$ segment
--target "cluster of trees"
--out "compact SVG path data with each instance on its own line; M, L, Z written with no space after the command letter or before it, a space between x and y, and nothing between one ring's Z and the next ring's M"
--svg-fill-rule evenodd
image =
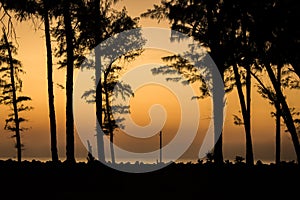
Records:
M280 119L283 119L293 142L298 164L300 161L300 151L298 131L299 121L296 117L297 113L294 109L289 107L283 92L283 87L295 88L299 88L298 78L300 77L299 60L299 46L300 30L297 21L300 18L298 10L300 5L298 0L271 0L267 1L251 0L240 1L236 0L163 0L160 5L154 5L154 8L147 11L142 16L160 20L165 19L169 21L172 29L188 34L198 41L209 50L210 55L216 64L223 78L226 92L230 92L235 86L238 92L242 117L235 116L235 123L244 126L246 137L246 164L253 165L254 160L251 133L251 84L252 78L256 79L259 84L259 92L273 104L276 110L276 163L280 162ZM214 162L223 164L222 142L222 133L213 150ZM175 56L164 59L174 60L172 67L179 67L189 69L189 65L182 65L182 60ZM263 71L267 74L272 84L269 88L260 76ZM247 86L244 94L242 89L243 85ZM298 77L292 76L296 73ZM191 76L189 80L194 80Z
M259 84L259 92L273 104L276 111L276 162L280 162L280 119L283 119L292 139L298 162L300 162L300 147L298 133L299 120L294 117L297 112L290 108L283 92L283 87L296 88L300 85L296 82L300 76L299 57L299 45L300 31L296 21L300 18L298 10L300 2L296 0L270 0L266 1L252 0L162 0L161 5L155 5L141 16L160 20L165 19L170 21L172 29L188 34L207 48L223 77L226 92L230 92L236 86L241 107L242 119L235 115L236 123L244 126L246 137L246 163L253 166L254 160L251 133L251 84L253 77ZM21 79L15 78L21 64L13 58L11 54L14 49L7 40L6 33L10 36L14 36L13 25L11 19L13 14L16 20L28 20L33 18L41 20L44 25L47 62L48 97L52 160L55 162L59 161L57 147L56 118L55 114L52 71L53 71L53 56L59 57L60 68L66 68L66 162L75 163L74 146L73 91L73 77L74 69L82 65L85 59L84 52L94 50L95 83L99 86L86 93L85 97L92 95L92 101L96 103L96 115L99 122L97 133L98 159L104 161L103 136L101 129L110 135L110 139L113 143L113 133L115 121L112 116L109 100L112 90L117 83L117 73L122 67L112 64L101 70L100 50L97 45L115 34L138 27L138 19L128 16L126 10L117 11L112 8L116 0L21 0L17 1L5 0L0 0L1 10L4 14L1 20L6 29L3 39L0 44L1 56L1 71L8 73L9 81L4 84L2 101L13 106L13 115L6 121L13 123L13 126L6 126L14 132L17 140L18 160L21 161L21 147L19 123L25 120L18 116L19 111L31 109L21 104L22 101L30 100L29 97L15 95ZM213 157L215 163L223 163L222 142L222 133L214 148ZM163 59L174 62L170 67L180 70L184 68L190 71L190 65L185 63L180 57L174 56ZM267 86L261 78L262 72L267 73L272 84L271 88ZM131 59L139 55L142 51L132 52L119 59ZM52 48L51 37L55 38L57 42L57 48ZM124 95L132 95L129 85ZM2 63L8 63L7 67L2 67ZM245 85L245 95L242 89ZM299 77L294 78L293 73ZM194 80L191 76L190 80Z
M44 26L45 40L47 55L48 100L51 142L51 153L53 162L58 162L59 160L57 145L57 138L56 117L54 103L53 78L53 55L59 59L59 68L66 68L66 81L65 85L66 97L66 162L72 163L76 162L74 152L74 130L73 105L73 81L74 69L84 64L85 60L84 54L90 51L94 51L95 82L97 87L83 95L86 99L89 95L88 101L96 102L96 115L99 122L97 129L98 156L99 160L104 160L103 133L101 129L110 135L111 141L113 141L113 132L115 121L112 116L111 110L110 97L117 82L118 77L117 72L121 70L121 67L114 63L101 69L100 49L97 45L115 34L138 27L138 18L131 18L127 13L125 8L120 11L113 9L113 4L117 2L116 0L107 0L103 1L95 0L23 0L19 1L1 0L0 3L3 14L1 18L1 22L9 36L14 39L16 34L13 28L12 18L21 21L27 21L32 19L41 20ZM19 134L20 128L18 128L19 124L23 119L18 117L19 112L26 109L30 109L30 107L15 108L15 103L13 103L15 116L14 118L9 118L8 122L13 122L17 128L6 126L16 132L18 161L21 161L21 143ZM130 60L140 54L140 49L135 52L131 52L119 58L119 60ZM30 100L30 97L17 97L13 94L14 98L11 102L18 102ZM123 85L128 90L124 90L122 95L132 95L130 87ZM53 49L52 38L55 38L57 42L57 47ZM10 62L16 68L18 63L16 60ZM12 87L17 87L17 83L11 83ZM6 54L2 48L1 56ZM9 53L10 48L6 48ZM11 89L12 93L16 89Z

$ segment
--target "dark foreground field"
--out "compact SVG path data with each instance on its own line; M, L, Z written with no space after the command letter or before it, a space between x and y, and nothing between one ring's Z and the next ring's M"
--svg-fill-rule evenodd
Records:
M64 163L55 164L50 162L26 161L19 163L9 160L7 161L0 161L0 199L30 199L120 199L159 199L163 198L172 199L203 199L207 198L216 199L272 199L270 198L296 199L300 199L300 169L298 165L291 163L284 163L278 166L272 164L268 165L260 164L252 167L248 167L244 164L226 164L220 167L210 164L193 164L173 163L162 169L157 171L145 173L126 173L112 169L98 162L86 163L77 163L72 165Z

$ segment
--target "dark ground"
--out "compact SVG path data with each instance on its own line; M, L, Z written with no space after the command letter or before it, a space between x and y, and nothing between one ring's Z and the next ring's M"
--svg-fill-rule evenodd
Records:
M0 199L99 199L114 199L118 198L131 199L160 199L164 198L171 199L203 199L207 198L214 199L269 199L273 198L280 199L300 199L300 167L292 163L282 163L281 165L267 164L263 164L247 167L244 163L236 164L225 164L220 167L208 163L200 164L193 164L173 163L164 168L153 172L143 173L126 173L112 169L98 162L86 163L77 163L72 165L65 163L59 163L55 164L51 162L27 161L20 163L10 160L5 161L0 161Z

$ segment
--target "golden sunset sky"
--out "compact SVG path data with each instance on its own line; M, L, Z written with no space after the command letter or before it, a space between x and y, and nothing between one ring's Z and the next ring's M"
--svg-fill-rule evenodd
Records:
M16 30L18 45L18 53L17 57L22 63L26 74L22 75L23 83L23 94L29 96L33 99L29 104L35 108L25 114L29 121L23 125L31 128L22 134L22 139L24 146L23 159L50 160L51 156L50 147L50 137L47 96L46 61L46 53L43 29L43 24L34 24L30 21L26 22L16 22L14 25ZM176 94L164 87L154 84L150 84L140 88L135 91L135 96L130 101L132 116L133 121L140 126L145 126L151 122L148 112L152 105L159 104L163 106L166 112L167 119L164 127L160 127L163 130L165 143L170 142L175 135L180 123L180 107L176 98ZM261 160L267 162L273 162L275 158L275 119L271 117L271 112L275 110L270 104L257 93L256 83L253 79L252 100L252 135L255 160ZM224 127L224 133L223 137L224 141L224 159L228 159L232 160L238 155L245 157L245 140L244 127L233 125L233 115L242 115L239 113L240 107L236 90L234 90L227 95L227 109ZM65 85L65 69L57 69L56 65L54 71L55 103L57 122L58 144L59 156L61 160L65 160L65 90L60 88L57 84ZM198 133L194 141L190 147L184 154L181 159L185 161L196 161L201 144L203 140L204 134L208 127L210 112L210 99L198 100L200 110L200 117ZM149 151L157 149L157 135L144 141L130 137L122 132L115 133L115 138L116 144L125 149L138 152ZM8 111L7 107L1 105L0 122L0 159L16 158L16 150L14 147L15 140L11 137L12 133L8 132L3 129ZM159 4L161 0L147 0L143 1L129 0L122 0L114 7L120 9L125 6L130 16L137 17L148 9L153 7L153 4ZM130 69L152 63L159 63L163 64L161 57L170 53L157 50L147 50L126 67ZM286 127L282 126L282 160L293 160L296 158L291 140L289 134L284 132ZM75 138L76 156L77 161L86 161L87 152L83 144L87 141L81 141L76 132ZM285 90L289 106L300 109L299 96L299 91L289 91ZM155 20L141 18L139 23L143 27L154 27L169 28L169 24L163 20L159 23ZM116 155L116 160L118 163L118 155ZM196 88L197 84L192 87ZM74 73L77 75L78 71Z

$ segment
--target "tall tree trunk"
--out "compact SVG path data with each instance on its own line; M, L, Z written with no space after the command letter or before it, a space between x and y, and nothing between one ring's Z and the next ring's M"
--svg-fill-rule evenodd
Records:
M9 58L10 70L10 74L12 93L12 100L14 116L15 128L16 145L17 151L17 161L20 162L21 162L22 156L22 149L20 133L20 126L18 113L17 100L16 90L15 81L15 75L13 61L12 53L10 47L4 27L3 29L4 38L6 45L7 49Z
M95 75L96 97L96 115L98 122L98 124L96 121L96 130L97 144L98 160L103 162L105 161L104 146L104 142L103 140L104 134L102 130L103 117L102 106L102 82L101 78L102 72L101 67L101 58L100 49L99 45L101 41L101 23L100 19L101 15L100 10L100 0L94 0L94 3L93 3L95 11L95 17L96 15L95 22L96 20L95 27L95 46L96 44L95 51Z
M272 69L270 64L265 64L266 69L268 73L269 77L276 92L276 97L278 101L279 101L281 105L282 113L283 118L291 136L294 147L294 148L297 158L298 165L300 162L300 148L299 141L295 125L293 121L293 117L292 116L289 108L284 96L283 95L281 90L279 90L279 84Z
M96 134L97 144L98 160L102 162L106 161L105 160L104 147L104 134L102 130L103 121L102 94L102 84L101 75L102 73L101 66L100 51L98 46L96 47L95 48L95 77L96 95L95 99L96 103L96 118L98 122L96 122Z
M223 160L223 130L221 129L219 130L220 127L218 126L222 126L223 128L223 115L224 101L224 96L220 96L221 93L224 93L224 88L217 88L216 89L215 84L213 84L213 108L214 128L214 138L216 143L215 143L213 155L214 158L214 162L218 165L222 165L224 163ZM224 74L225 73L221 70L220 69L220 73L223 79ZM221 123L222 123L222 124L218 124Z
M74 127L73 106L73 81L74 59L74 53L73 38L74 36L71 23L71 17L70 8L71 4L69 0L64 0L63 9L63 14L65 30L66 43L67 55L67 62L66 85L66 161L72 163L76 162L75 161L74 142Z
M104 84L103 82L104 87L105 97L106 115L108 123L108 127L110 139L110 143L111 157L112 164L115 164L115 159L114 146L113 141L114 143L114 130L111 118L112 115L111 110L109 99L109 93L108 89L107 80L108 73L110 70L111 69L107 69L107 73L105 73L104 80Z
M252 85L251 74L251 68L252 64L247 64L246 69L246 111L245 115L244 122L246 141L246 163L251 166L255 165L254 164L254 160L253 149L251 131L251 89ZM248 49L249 43L249 39L247 35L247 26L242 26L242 37L243 42L246 46L246 53ZM248 15L245 12L242 16L242 25L247 24ZM236 32L232 31L232 35ZM235 37L234 35L233 38Z
M211 50L210 55L212 57L216 64L219 69L222 78L224 78L224 61L223 63L221 59L220 61L221 56L219 56L221 52L218 38L219 32L216 28L214 16L214 10L217 2L213 0L207 2L207 24L208 22L207 35L209 40L208 43ZM213 152L214 160L214 161L217 165L222 164L223 164L223 132L222 130L220 134L216 131L218 126L217 122L216 124L217 119L221 119L223 122L223 107L222 105L222 110L215 109L218 108L220 104L224 105L224 99L220 97L220 99L214 98L213 99L213 108L214 106L213 115L214 121L215 141L216 141ZM219 96L216 91L219 89L223 89L224 91L224 88L214 88L213 91L215 94L212 96Z
M57 142L56 123L56 119L54 101L53 80L53 74L52 76L53 71L52 52L51 42L50 31L50 25L49 20L48 9L45 0L43 1L44 7L44 14L43 19L44 17L45 35L47 54L47 77L48 83L47 81L48 87L48 103L49 109L50 129L51 145L51 149L52 161L54 162L58 162L58 157Z
M249 92L250 90L248 84L252 84L247 81L249 81L249 77L247 76L251 75L247 73L246 83L247 97L247 106L246 103L245 98L242 89L242 85L240 80L240 76L238 70L238 68L235 64L233 67L235 78L237 90L239 97L240 105L241 107L244 124L245 133L246 137L246 162L248 165L252 165L254 164L253 157L253 153L251 136L250 123L250 110L246 109L249 108L250 108L250 96Z
M251 67L250 65L247 69L246 82L246 98L247 110L246 117L245 121L247 121L247 127L244 128L248 129L245 131L246 135L246 163L249 165L254 165L254 159L252 142L251 131Z
M276 99L275 103L276 111L276 134L275 149L276 147L275 163L278 164L280 163L281 157L280 159L281 153L281 122L280 124L281 116L281 109L280 102ZM277 78L278 84L276 85L280 88L277 89L281 91L281 70L282 66L280 65L278 65L277 72Z

